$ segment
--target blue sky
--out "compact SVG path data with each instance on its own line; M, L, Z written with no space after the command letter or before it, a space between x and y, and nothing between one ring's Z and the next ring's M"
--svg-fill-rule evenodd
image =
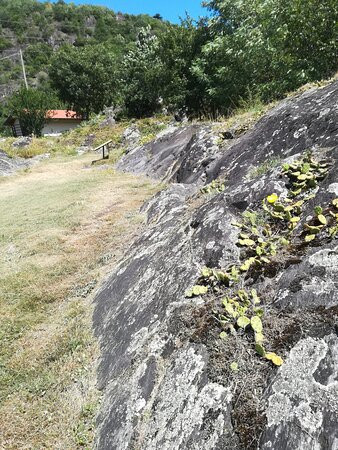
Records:
M66 0L66 3L85 4L89 4L105 6L110 8L117 12L120 11L125 13L136 14L144 13L152 15L159 13L166 19L172 22L179 22L179 16L184 17L186 10L190 16L197 19L200 16L205 16L207 12L205 8L202 8L201 3L202 0Z

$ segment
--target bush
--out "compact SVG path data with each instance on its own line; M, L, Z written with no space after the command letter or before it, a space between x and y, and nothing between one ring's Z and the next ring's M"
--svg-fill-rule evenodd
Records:
M106 106L111 105L116 97L116 78L115 73L116 69L115 58L108 47L101 44L81 47L64 46L53 56L49 70L49 75L52 85L57 91L61 100L86 117L91 113L98 113Z
M47 112L57 106L58 99L53 94L49 94L45 92L34 89L27 89L23 86L18 92L14 93L8 102L7 107L10 114L19 119L22 131L24 135L29 135L33 134L38 137L40 136L44 125Z

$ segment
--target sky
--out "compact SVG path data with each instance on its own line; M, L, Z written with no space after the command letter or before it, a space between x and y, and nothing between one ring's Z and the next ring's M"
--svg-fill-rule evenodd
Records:
M207 14L207 10L201 6L201 0L65 0L66 3L85 4L89 4L109 7L116 12L120 11L124 13L135 14L139 14L144 13L152 16L158 12L165 19L175 23L179 22L179 16L184 17L186 10L190 16L196 19L200 16L204 16Z

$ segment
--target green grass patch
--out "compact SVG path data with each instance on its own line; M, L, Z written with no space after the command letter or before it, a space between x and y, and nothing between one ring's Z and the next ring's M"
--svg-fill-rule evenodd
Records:
M278 158L271 158L256 168L252 169L249 173L247 178L252 179L256 178L265 174L270 170L280 165L282 159Z
M122 252L124 244L129 245L131 238L142 222L138 211L142 203L159 189L148 180L116 172L112 169L100 170L90 165L94 154L88 154L80 157L58 156L42 162L29 170L1 180L0 201L0 408L0 448L92 448L94 425L99 396L95 388L95 366L98 355L97 345L91 331L91 291L107 273L104 265L113 263ZM99 263L107 253L114 255L108 262Z

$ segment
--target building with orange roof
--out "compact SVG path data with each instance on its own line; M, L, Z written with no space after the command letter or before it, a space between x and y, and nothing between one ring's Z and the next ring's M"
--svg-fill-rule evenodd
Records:
M42 132L42 136L57 136L65 132L75 128L83 121L82 117L74 111L68 110L51 110L46 113L46 118L44 126ZM6 119L5 125L11 126L14 137L24 136L21 128L19 119L15 117L11 116Z

